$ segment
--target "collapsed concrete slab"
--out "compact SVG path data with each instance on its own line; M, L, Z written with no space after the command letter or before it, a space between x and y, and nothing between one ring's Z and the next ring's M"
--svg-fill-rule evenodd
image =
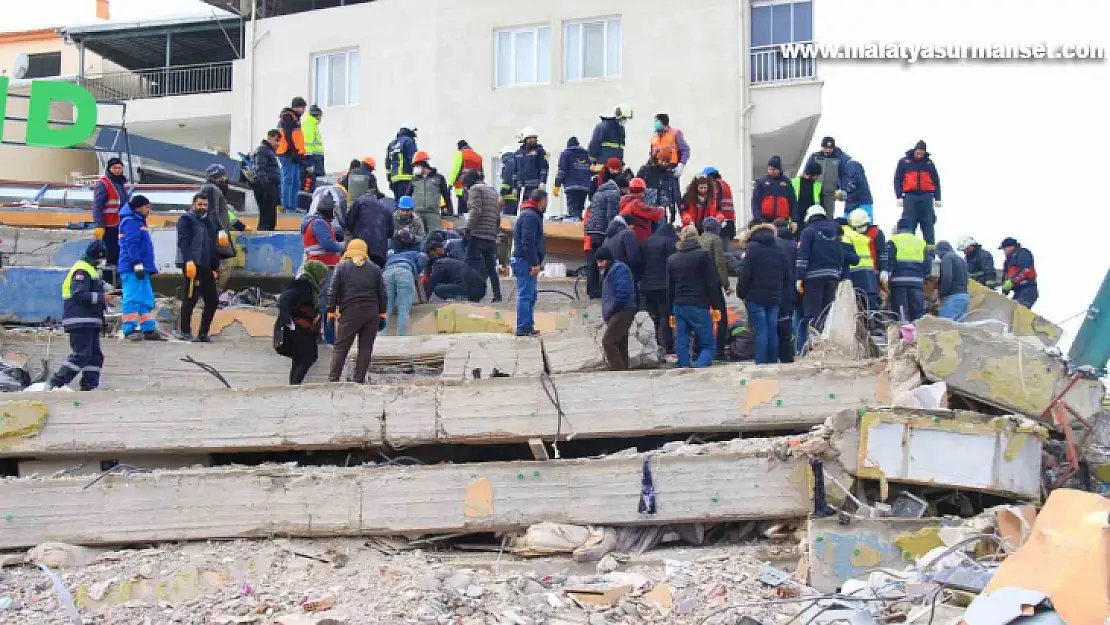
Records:
M99 453L199 453L296 449L345 449L364 446L457 443L526 443L531 438L596 438L675 433L803 430L824 422L830 412L881 403L886 388L877 363L829 366L798 363L789 365L585 374L485 380L463 385L434 382L381 385L336 384L183 391L67 393L9 393L0 398L0 457L70 456ZM556 396L565 416L560 420L553 401Z
M1067 388L1070 379L1064 364L1041 348L1031 345L1022 339L993 332L987 328L926 316L916 323L917 358L926 376L933 381L945 380L950 390L996 407L1032 418L1051 421L1051 417L1042 417L1055 397ZM1098 411L1104 391L1098 380L1083 379L1077 382L1066 397L1067 403L1082 416L1089 419Z
M899 570L927 554L932 548L944 545L937 534L941 528L959 523L939 518L912 519L892 518L853 518L849 524L842 524L836 516L810 519L808 525L805 562L808 568L808 584L820 592L830 593L838 591L843 583L850 579L864 576L876 568Z
M974 281L970 281L968 287L970 302L967 320L973 322L991 319L998 321L1009 327L1011 332L1017 336L1028 336L1037 337L1046 347L1058 344L1063 331L1060 327L1013 300Z
M553 374L569 373L579 371L602 370L607 368L601 344L605 327L599 315L593 321L574 328L544 336L543 343L549 371ZM629 336L628 345L632 368L655 368L661 364L656 341L654 325L649 315L641 311L635 318Z
M319 536L473 532L518 530L543 521L587 525L637 525L804 517L811 509L811 474L805 458L775 458L766 438L738 441L731 453L693 456L653 455L649 461L658 510L652 515L638 512L645 458L639 455L582 460L368 468L299 468L283 466L196 469L107 476L89 487L89 478L9 479L0 482L1 549L23 548L46 542L92 545L284 535L312 537Z

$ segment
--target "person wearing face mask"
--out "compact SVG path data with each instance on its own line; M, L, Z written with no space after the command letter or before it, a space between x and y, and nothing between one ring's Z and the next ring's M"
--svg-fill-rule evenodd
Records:
M531 197L531 192L536 189L545 190L549 171L548 155L542 145L538 141L538 134L532 127L526 127L521 133L521 145L515 154L515 176L514 187L520 189L520 197Z
M119 248L118 241L119 213L122 207L128 203L129 197L123 162L120 158L114 157L108 160L105 172L98 180L94 187L92 207L94 225L94 238L105 243L107 264L110 269L105 272L104 279L108 284L115 284L115 269L118 264Z
M177 252L176 265L183 269L185 280L180 316L180 338L187 341L210 342L209 333L218 302L216 271L220 260L214 231L207 216L209 209L209 199L202 193L198 193L193 197L191 210L180 217L177 222ZM204 309L198 334L195 339L191 331L192 317L199 297L204 299Z
M82 257L70 269L62 285L62 292L64 304L63 327L69 338L71 353L49 380L47 387L53 389L65 386L81 373L80 388L83 392L94 390L99 386L100 372L104 359L100 344L100 337L106 304L114 300L115 296L108 293L97 266L103 267L106 261L106 246L100 241L95 240L88 245Z
M658 158L661 151L669 149L667 161L668 169L676 179L680 178L690 156L690 148L684 137L682 131L671 127L669 115L665 113L657 113L654 118L654 133L651 139L650 158L654 160Z
M627 120L632 119L633 113L632 108L622 103L613 108L611 116L604 114L600 116L601 121L595 126L588 148L588 153L591 171L596 173L601 171L609 159L615 158L623 163L626 140L626 132L625 127Z

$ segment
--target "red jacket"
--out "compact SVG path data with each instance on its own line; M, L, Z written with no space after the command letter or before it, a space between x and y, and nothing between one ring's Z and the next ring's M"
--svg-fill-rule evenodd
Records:
M721 179L717 181L718 214L716 216L719 221L730 221L734 223L736 218L733 194L730 186L725 180Z
M642 243L653 233L654 225L660 222L665 216L664 209L650 206L645 203L641 194L630 193L620 199L620 214L625 220L632 227L638 243Z
M721 213L718 207L718 198L714 196L708 206L704 208L699 207L696 200L688 203L686 205L680 216L683 227L693 224L700 233L702 221L709 217L714 217L721 221Z

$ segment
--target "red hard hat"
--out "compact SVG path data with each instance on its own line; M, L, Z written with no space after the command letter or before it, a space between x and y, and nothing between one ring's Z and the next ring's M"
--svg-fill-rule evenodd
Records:
M430 155L425 151L417 151L413 157L412 162L415 163L424 162L426 163L430 161Z
M635 193L641 193L646 191L646 183L642 178L637 177L632 179L629 184L629 191Z

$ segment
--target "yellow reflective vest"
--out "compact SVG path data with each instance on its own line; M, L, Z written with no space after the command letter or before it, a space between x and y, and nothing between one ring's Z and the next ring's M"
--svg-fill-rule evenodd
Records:
M305 143L305 149L307 155L324 154L324 148L322 135L319 129L319 120L310 114L302 116L301 121L302 131ZM322 173L317 171L318 175Z
M865 235L858 232L849 225L842 225L842 241L851 245L859 257L860 261L849 268L853 271L860 270L874 270L874 262L871 254L870 239Z

